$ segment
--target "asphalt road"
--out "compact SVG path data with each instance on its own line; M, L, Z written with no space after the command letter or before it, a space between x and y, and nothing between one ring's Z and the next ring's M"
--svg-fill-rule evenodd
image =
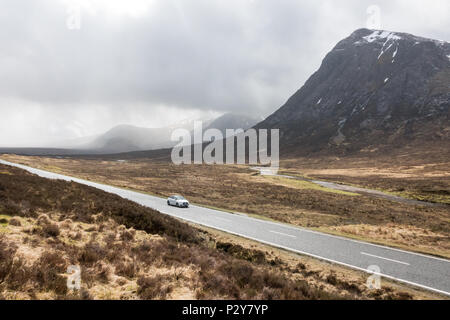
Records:
M273 246L370 273L375 269L369 267L376 266L381 276L450 296L450 260L443 259L372 244L330 235L288 225L257 219L243 215L230 213L193 205L186 210L168 206L165 199L106 185L41 170L0 160L0 163L21 168L45 178L73 181L109 192L177 218L240 236Z

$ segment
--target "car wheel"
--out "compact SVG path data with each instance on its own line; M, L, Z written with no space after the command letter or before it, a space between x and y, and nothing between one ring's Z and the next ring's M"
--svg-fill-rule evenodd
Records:
M171 206L170 205L170 201L167 201L167 205Z

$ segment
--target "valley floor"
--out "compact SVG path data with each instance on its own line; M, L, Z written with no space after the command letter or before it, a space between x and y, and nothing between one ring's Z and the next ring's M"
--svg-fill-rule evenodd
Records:
M353 238L449 258L450 254L450 207L447 203L450 183L449 163L445 162L421 165L413 164L396 165L391 159L391 163L366 159L323 159L319 160L305 159L286 160L282 162L282 173L345 183L382 190L406 197L426 198L443 201L438 206L414 205L364 195L325 188L307 181L293 180L260 175L246 166L171 165L171 163L145 160L111 161L10 156L4 155L3 159L42 169L164 197L174 194L182 194L193 203L256 216Z
M188 225L153 210L97 189L71 182L44 179L17 168L0 165L0 299L245 299L416 299L441 298L430 293L385 281L381 289L375 290L368 289L365 284L367 275L305 257L299 256L215 231ZM81 289L73 292L67 288L68 267L74 265L81 269Z
M434 206L424 206L407 204L368 196L324 188L309 182L262 176L245 166L223 166L189 165L176 166L166 162L142 160L114 161L28 157L6 155L1 157L12 162L27 164L34 167L165 197L172 194L182 194L194 203L252 215L358 239L425 253L450 258L450 210L448 205ZM445 163L438 163L419 165L402 161L404 166L396 165L390 157L390 162L371 159L353 159L323 158L319 160L305 159L286 160L282 162L282 173L304 176L374 188L395 193L395 188L407 187L410 194L425 194L423 186L433 186L445 203L450 183L450 174ZM404 197L409 195L405 192L396 192Z

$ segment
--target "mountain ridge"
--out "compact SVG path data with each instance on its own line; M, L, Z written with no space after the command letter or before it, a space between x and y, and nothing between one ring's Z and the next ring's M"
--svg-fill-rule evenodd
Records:
M348 37L340 41L325 57L320 67L292 97L278 110L256 126L256 128L280 128L281 144L284 150L293 150L306 153L328 150L341 151L353 151L373 146L388 145L394 146L417 140L449 138L450 72L450 43L407 34L380 30L358 29Z
M170 148L178 143L171 140L171 135L174 129L182 128L192 132L193 128L193 121L189 122L160 128L151 128L139 127L131 125L122 124L114 127L87 144L80 149L95 150L102 153L120 153L138 151L154 150ZM214 128L220 130L225 136L225 129L239 129L241 128L245 130L255 125L259 121L252 117L240 114L227 113L213 120L203 121L203 130Z

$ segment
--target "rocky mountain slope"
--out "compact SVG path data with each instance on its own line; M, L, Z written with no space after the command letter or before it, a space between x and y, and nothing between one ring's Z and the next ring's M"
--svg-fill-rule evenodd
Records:
M408 34L376 30L360 29L338 43L332 51L325 57L319 70L276 112L258 125L257 128L279 128L284 151L301 153L331 150L353 151L384 146L393 147L421 141L444 143L448 145L450 138L449 108L450 104L450 43L441 41L423 38Z

